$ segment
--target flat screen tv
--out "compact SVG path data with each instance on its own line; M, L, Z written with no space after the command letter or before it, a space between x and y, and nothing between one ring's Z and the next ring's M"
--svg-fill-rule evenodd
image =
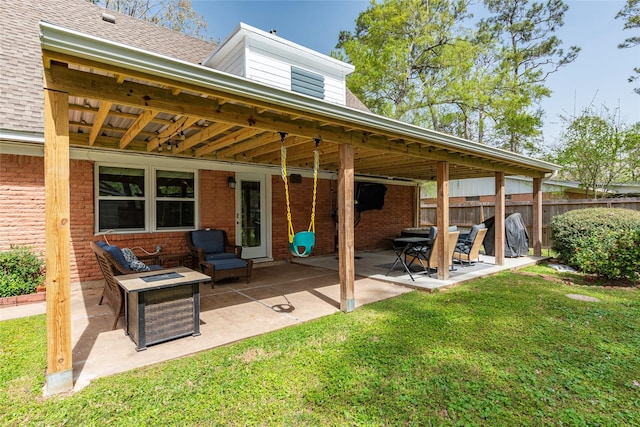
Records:
M355 196L356 203L355 208L357 212L362 212L370 210L382 210L384 206L384 200L387 189L386 185L375 183L361 182L357 184Z

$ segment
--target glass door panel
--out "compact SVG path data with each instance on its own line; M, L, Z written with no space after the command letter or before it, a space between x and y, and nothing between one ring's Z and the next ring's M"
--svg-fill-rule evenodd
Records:
M266 180L265 176L259 175L253 175L237 174L236 201L236 241L243 246L243 258L256 258L267 257L267 247L268 249L266 222Z

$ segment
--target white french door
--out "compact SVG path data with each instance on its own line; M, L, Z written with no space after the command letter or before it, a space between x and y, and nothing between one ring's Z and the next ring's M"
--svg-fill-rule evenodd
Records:
M270 256L271 244L270 203L271 191L268 176L261 174L236 173L236 242L243 247L242 258L265 258Z

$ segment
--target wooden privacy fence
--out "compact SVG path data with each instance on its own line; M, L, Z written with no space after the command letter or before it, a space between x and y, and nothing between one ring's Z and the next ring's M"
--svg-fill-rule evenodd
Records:
M542 220L543 224L542 235L542 247L547 248L551 247L551 237L550 222L553 217L575 209L595 208L599 207L612 208L622 208L640 210L640 198L621 198L613 199L547 200L543 201L543 209ZM495 206L494 202L467 202L465 203L450 204L449 215L451 225L469 228L474 224L482 223L487 219L494 216ZM521 214L526 225L529 236L532 236L533 211L532 202L510 202L505 202L506 210L506 216L516 212ZM419 224L420 227L428 227L436 224L436 204L421 204Z

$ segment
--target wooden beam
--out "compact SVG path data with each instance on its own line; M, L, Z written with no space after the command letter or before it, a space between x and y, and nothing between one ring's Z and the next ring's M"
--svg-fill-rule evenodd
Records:
M249 158L253 161L260 163L275 163L280 162L281 148L281 143L279 135L278 140L274 142L247 153L247 158ZM299 152L299 151L296 147L305 144L311 144L310 139L309 138L293 136L286 136L285 146L287 147L287 159ZM309 153L310 159L312 159L313 148Z
M47 296L46 300L47 354L46 394L53 394L70 391L73 387L71 330L70 275L70 206L69 183L69 135L68 94L44 89L44 134L45 138L44 149L45 196L46 282Z
M147 142L146 152L149 152L157 149L159 144L160 144L178 132L188 128L197 122L199 118L184 116L169 126L162 132Z
M179 153L191 148L233 127L235 125L224 122L213 124L205 128L199 132L189 137L184 141L180 145L174 149L173 153Z
M195 157L201 157L207 154L242 141L256 134L259 130L252 128L243 128L225 136L218 138L195 150Z
M253 127L261 131L286 132L291 136L296 135L313 139L320 138L324 141L341 144L346 143L361 147L434 160L447 160L451 165L458 164L490 171L500 171L507 174L537 177L543 177L546 171L533 170L526 166L503 162L499 155L479 157L468 153L461 153L445 147L436 141L397 139L398 135L378 130L374 134L366 129L348 132L344 129L354 125L336 121L332 127L319 125L327 120L310 112L305 120L294 121L289 118L290 108L269 108L262 114L258 113L259 101L251 101L248 106L232 103L222 105L216 100L183 92L177 95L165 88L127 81L118 85L114 78L66 68L52 62L50 69L44 69L52 89L69 92L70 95L95 99L104 99L111 102L139 108L161 111L171 114L198 117L214 122L223 122L245 127ZM201 87L202 94L208 94L207 89Z
M121 150L127 147L135 137L137 135L149 124L158 113L158 111L150 110L144 110L130 126L120 140L119 147Z
M449 240L448 236L449 222L449 163L444 161L439 161L437 165L437 199L436 222L438 230L436 240L433 244L437 244L437 278L440 280L445 280L449 278L449 261L448 257L449 251Z
M256 148L279 141L280 136L272 132L266 132L252 138L222 149L218 153L218 158L232 158L240 153L245 157L245 153Z
M532 229L532 244L535 256L542 256L542 234L543 220L542 216L543 212L543 203L542 182L542 178L533 178L533 197L532 216L533 220Z
M102 128L102 126L108 115L111 107L112 103L108 101L101 101L100 106L94 120L91 130L89 138L89 145L93 146Z
M354 230L354 167L353 146L345 144L340 146L340 164L338 178L338 223L339 231L338 235L339 245L339 265L340 287L340 307L343 312L352 312L355 308L354 284L355 278L355 267Z
M505 200L504 173L496 172L495 175L495 241L495 263L500 266L504 265L505 253L505 213L506 209Z

